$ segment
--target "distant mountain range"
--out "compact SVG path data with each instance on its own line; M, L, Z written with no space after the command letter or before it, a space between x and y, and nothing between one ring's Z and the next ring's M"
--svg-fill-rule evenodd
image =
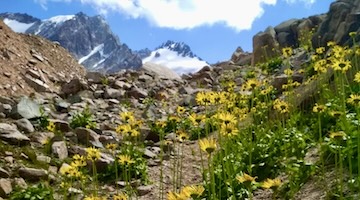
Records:
M17 32L39 35L52 41L56 41L70 52L78 61L81 64L91 71L99 71L109 73L113 73L123 69L137 69L141 67L144 62L151 62L163 65L175 70L178 74L185 73L194 72L208 64L197 56L191 51L190 47L182 42L167 41L152 51L146 48L138 51L132 51L125 43L121 43L118 37L111 30L109 26L101 16L90 17L81 12L74 15L64 15L56 16L43 20L36 18L27 14L15 13L4 13L0 14L0 18L12 29Z

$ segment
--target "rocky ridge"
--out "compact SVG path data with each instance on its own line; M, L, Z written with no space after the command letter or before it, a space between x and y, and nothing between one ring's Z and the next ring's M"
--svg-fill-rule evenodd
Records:
M59 85L71 80L76 77L80 78L85 76L85 69L80 65L72 57L67 50L57 44L37 36L24 35L15 33L0 20L0 65L1 69L0 80L0 92L1 96L12 96L29 95L35 92L59 92L60 90Z

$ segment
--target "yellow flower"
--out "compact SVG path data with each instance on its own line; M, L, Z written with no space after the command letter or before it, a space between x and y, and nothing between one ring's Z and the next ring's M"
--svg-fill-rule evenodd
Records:
M357 72L355 75L354 81L358 83L360 83L360 72Z
M284 74L286 74L288 76L292 76L293 74L293 70L292 70L289 68L288 68L284 70Z
M194 126L199 126L200 123L204 122L206 118L205 115L198 115L195 113L193 113L188 117L190 121L191 121Z
M177 137L180 142L184 142L184 141L189 139L189 135L186 133L182 131L178 131L177 133Z
M336 45L337 44L333 41L329 41L328 43L327 41L327 46L330 47L332 47Z
M255 183L255 179L258 177L253 177L245 173L244 172L242 176L237 175L236 178L240 183L250 182L251 183Z
M93 161L100 159L101 155L99 150L95 148L91 147L85 149L87 154L87 159Z
M272 189L274 190L278 188L278 186L279 188L281 184L281 180L279 178L271 179L269 179L269 178L265 180L262 185L262 188L267 189Z
M336 131L338 132L330 132L329 138L330 137L332 139L343 139L344 140L346 136L345 132L341 131Z
M334 62L332 66L334 70L338 71L342 71L344 73L349 69L352 67L351 64L352 63L348 60L344 60L341 59L337 60L336 59L335 64Z
M166 123L167 125L166 121L156 121L155 125L156 123L156 127L157 126L161 128L162 128L166 127Z
M260 82L256 79L255 78L247 80L247 82L245 84L246 89L249 90L253 90L258 87L260 86Z
M239 130L233 125L235 124L227 124L223 123L221 126L220 131L221 134L227 136L233 136L238 134L239 132Z
M217 147L216 142L214 138L210 138L210 139L205 138L200 140L199 141L199 145L201 150L209 154L209 155L213 152L215 151L216 147Z
M131 159L132 158L128 155L120 155L118 156L119 162L119 163L123 165L127 165L130 164L135 163L135 161Z
M119 134L123 134L127 132L127 131L131 129L131 126L128 124L121 124L123 125L119 125L116 129L116 132Z
M61 172L59 173L68 177L79 178L83 175L82 174L78 169L77 167L70 165L66 165L62 167L61 167L59 171Z
M116 150L117 146L118 145L114 143L110 143L106 145L106 149L107 149L114 152Z
M176 123L180 122L180 118L177 116L173 116L175 115L171 116L170 115L169 120Z
M56 127L54 123L55 122L49 121L47 128L47 130L52 131L50 132L55 132L56 131Z
M173 192L168 192L167 195L167 199L170 200L188 200L188 199L187 195L186 197L184 193L180 193L180 194Z
M353 38L354 37L357 35L357 32L351 32L350 31L349 36Z
M320 105L316 103L314 107L313 108L313 112L317 113L321 113L325 111L326 110L326 106L324 105Z
M319 47L316 49L316 53L319 54L323 54L325 52L325 48L323 47Z
M184 196L190 197L194 199L199 198L201 196L204 191L205 190L203 186L199 185L190 185L192 186L187 186L182 189L181 193L182 193L186 194Z
M329 114L333 117L337 118L341 116L342 114L342 112L340 111L330 111Z
M321 60L316 61L314 65L314 70L321 73L325 73L327 70L327 60L323 59L319 59Z
M351 94L347 101L348 103L355 106L359 106L360 104L360 95L355 94Z
M127 195L121 192L122 193L119 193L113 196L113 200L127 200L128 199Z
M277 98L274 102L273 108L283 114L288 113L289 111L289 104L286 102L278 99Z
M125 136L136 137L140 135L139 131L136 131L138 130L132 128L129 124L124 124L126 125L122 125L118 126L118 127L116 131L116 132L124 134Z
M122 112L121 114L120 112L120 117L123 122L131 122L135 121L134 115L133 112Z
M209 92L205 93L207 92L198 92L196 96L196 102L200 105L209 105L214 103L213 94L212 96Z
M356 55L360 56L360 48L357 48L355 52Z
M84 200L105 200L108 198L104 197L99 197L91 195L92 196L88 196L83 199Z
M87 165L85 157L78 154L76 154L73 156L73 160L71 164L71 165L75 167L82 167Z
M225 125L232 124L236 124L237 122L237 120L235 116L228 112L222 112L218 114L217 117L220 121L222 123L227 124Z
M314 61L318 60L319 58L319 56L317 55L311 55L311 60Z
M177 113L179 114L183 114L186 110L184 107L180 106L178 106L177 109Z
M291 47L286 47L288 48L283 48L282 51L283 56L286 58L290 57L293 53L293 51Z

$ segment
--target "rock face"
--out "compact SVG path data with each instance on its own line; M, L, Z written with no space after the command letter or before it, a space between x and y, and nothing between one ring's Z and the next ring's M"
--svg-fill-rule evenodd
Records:
M333 41L340 45L352 45L352 40L349 35L350 32L360 32L360 0L339 0L332 3L329 10L326 14L316 15L301 19L290 19L276 26L272 29L271 27L267 28L264 32L260 32L253 37L253 56L252 63L253 65L264 61L265 56L269 58L276 56L271 50L273 47L275 51L280 51L281 48L286 47L297 47L299 44L299 39L304 32L308 32L313 29L317 29L312 37L312 45L315 47L326 46L328 41ZM358 42L360 37L358 34L357 39ZM265 51L264 49L269 49Z
M352 41L349 35L350 32L360 32L360 0L339 0L332 3L329 11L326 17L316 33L313 37L312 42L313 40L313 45L318 46L320 43L320 46L326 46L328 41L333 41L339 44L352 45ZM356 40L359 41L359 38Z
M100 71L110 73L116 72L122 69L138 69L142 64L141 57L132 52L130 48L125 44L120 42L119 38L113 34L105 20L100 16L90 17L81 12L74 15L57 16L44 20L40 20L27 15L27 17L20 14L5 13L0 14L0 18L13 20L27 24L32 23L32 25L24 32L41 36L50 40L55 41L65 48L78 60L79 64L83 65L88 69L94 71Z
M273 27L269 27L263 32L261 32L257 34L253 37L253 50L252 65L256 64L260 62L263 62L269 59L279 55L279 44L277 40L276 39L276 33Z

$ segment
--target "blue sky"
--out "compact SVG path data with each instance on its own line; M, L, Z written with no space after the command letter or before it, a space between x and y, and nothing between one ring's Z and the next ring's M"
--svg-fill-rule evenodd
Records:
M90 16L103 15L114 33L119 36L121 42L125 43L133 50L148 48L152 50L167 40L171 40L184 42L190 46L193 52L206 61L212 63L229 60L235 49L240 46L246 51L252 51L252 36L270 26L275 26L284 21L293 18L302 18L327 12L331 3L336 0L0 0L0 12L16 12L25 13L41 19L46 19L58 15L64 15L75 14L81 11Z

